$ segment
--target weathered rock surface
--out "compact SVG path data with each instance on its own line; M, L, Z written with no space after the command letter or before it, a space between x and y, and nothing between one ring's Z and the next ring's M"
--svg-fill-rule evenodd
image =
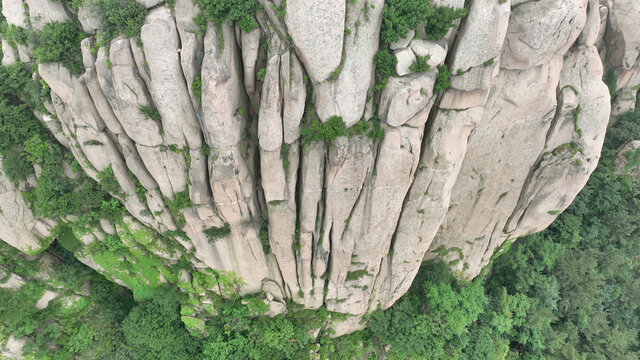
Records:
M35 218L23 198L20 191L15 187L3 173L0 173L0 214L0 239L14 247L26 253L34 253L49 245L42 242L49 235L55 223L50 221L42 220Z
M286 1L280 19L271 6L255 16L260 27L248 33L228 23L201 30L192 20L200 11L191 0L177 0L173 10L150 0L139 41L117 37L94 55L89 37L82 42L84 73L76 76L58 63L38 64L39 75L51 87L51 114L38 116L93 179L110 166L123 193L116 195L131 215L122 225L103 220L95 231L81 238L87 244L129 231L148 235L126 239L130 247L145 248L165 264L175 264L186 253L196 271L181 273L177 280L158 274L158 283L172 282L195 293L207 304L206 292L225 292L198 279L209 271L233 272L245 283L236 290L241 294L263 292L272 316L286 311L286 298L310 308L326 308L355 316L332 326L339 335L357 329L363 315L379 307L388 308L409 289L423 259L443 259L467 278L476 276L505 242L546 228L571 202L597 166L610 113L618 115L633 108L640 78L640 32L637 27L640 5L636 0L599 1L595 0L471 1L468 15L441 40L428 40L422 27L388 47L398 60L395 76L376 89L374 55L383 46L380 37L384 1ZM34 217L15 186L0 174L0 226L2 240L25 252L37 250L56 221ZM60 2L29 0L27 17L20 0L3 0L3 13L9 24L28 28L28 18L35 28L77 16ZM338 115L347 127L372 120L385 131L382 139L359 135L338 137L332 144L306 141L311 120L317 117L320 123ZM14 48L3 39L3 65L30 59L28 47ZM78 258L115 281L127 285L118 273L111 273L84 251ZM451 86L438 92L434 90L443 62L452 70ZM81 8L78 15L85 32L94 33L100 22ZM613 104L602 76L610 70L618 76ZM429 71L414 74L409 68L418 56L428 56ZM434 2L460 9L463 0ZM174 249L163 234L178 234ZM621 150L621 154L639 148L634 142ZM157 110L160 120L149 118L149 110ZM626 157L620 154L619 165L624 169ZM186 203L176 211L176 198Z

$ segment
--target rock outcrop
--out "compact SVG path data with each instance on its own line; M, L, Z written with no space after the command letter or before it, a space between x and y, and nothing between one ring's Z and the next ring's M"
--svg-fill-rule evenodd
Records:
M78 15L88 36L82 43L83 73L76 75L57 63L38 64L38 73L51 89L50 109L58 121L44 122L92 179L109 167L122 191L115 195L129 211L128 220L118 228L106 220L91 234L78 234L87 245L116 232L131 249L145 249L163 266L173 265L186 256L196 270L173 277L159 269L158 283L170 283L198 295L201 305L208 303L206 292L225 293L201 278L219 278L211 271L233 273L242 280L239 294L264 292L273 314L285 311L284 298L314 309L322 307L358 318L378 308L386 309L408 290L423 260L443 259L468 279L477 276L504 242L545 229L572 201L597 166L609 117L632 109L640 80L639 1L633 0L472 1L468 13L440 40L430 39L420 28L388 46L397 61L396 72L380 87L373 58L384 44L380 39L385 1L262 1L265 11L254 14L258 27L248 32L228 22L200 29L192 20L200 11L191 0L177 0L172 8L151 2L138 40L116 37L95 53L92 37L101 20L82 7L77 15L57 1L27 1L33 29ZM3 240L23 251L41 248L58 219L36 219L13 184L0 174L0 226ZM364 126L384 131L384 138L353 131L328 143L308 140L314 125L333 122L338 116L346 128ZM109 268L85 249L76 256L114 280L133 287L124 274ZM19 0L3 0L3 13L10 25L29 27ZM3 41L3 66L17 61L30 62L30 48ZM606 72L616 73L613 107L609 91L602 79ZM352 319L335 326L339 335L362 325ZM416 74L413 63L424 56L430 68ZM464 7L463 1L433 1L440 6ZM160 119L152 119L140 109L156 109ZM149 232L148 240L141 240L136 231ZM176 199L186 199L186 206L175 208ZM128 245L121 233L135 234ZM166 234L183 234L169 239Z

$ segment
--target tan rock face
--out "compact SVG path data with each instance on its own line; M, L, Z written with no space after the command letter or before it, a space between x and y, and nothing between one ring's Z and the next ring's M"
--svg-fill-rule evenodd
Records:
M192 20L200 11L190 0L177 0L173 11L153 1L144 2L150 8L138 41L120 37L111 41L110 48L91 53L92 39L81 43L85 72L77 77L58 64L39 64L38 71L51 88L53 116L40 116L56 137L70 150L90 177L110 166L125 195L121 200L131 215L129 224L137 229L150 228L158 232L182 230L186 236L178 241L194 256L194 267L235 272L245 283L240 293L264 292L272 314L284 312L287 298L312 309L325 305L328 309L357 316L335 326L337 333L349 332L361 325L355 319L374 309L389 307L407 291L424 259L442 258L470 279L476 276L505 241L544 229L571 203L597 165L610 112L621 113L633 106L640 77L640 33L637 27L640 10L637 1L542 0L538 1L472 1L468 14L444 39L433 41L420 29L390 46L399 63L383 89L376 89L374 57L379 48L384 1L287 1L285 18L278 18L270 6L256 16L259 28L246 33L228 23L207 27L203 34ZM34 218L16 188L0 175L0 228L3 240L24 251L38 248L54 221ZM348 128L362 120L379 120L386 136L377 140L364 135L338 137L333 143L302 143L301 135L315 116L322 122L338 115ZM58 21L69 14L56 10L60 2L29 0L29 18L48 10L43 22ZM10 25L27 26L21 1L3 0L3 11ZM3 65L29 58L27 48L15 49L3 40ZM618 90L611 108L609 91L601 79L607 70L618 74ZM443 62L452 70L451 87L438 92L434 90ZM175 214L166 203L186 193L192 204ZM413 74L411 66L418 56L429 56L430 71ZM205 230L228 226L229 233L211 243ZM159 247L154 253L168 262L177 258ZM157 109L160 121L151 120L140 109ZM98 20L82 21L87 33L96 30ZM463 0L435 2L460 9ZM101 230L86 240L98 241L105 236ZM113 224L102 224L105 233L115 233ZM139 185L147 190L142 199L136 196ZM83 262L99 267L89 256Z

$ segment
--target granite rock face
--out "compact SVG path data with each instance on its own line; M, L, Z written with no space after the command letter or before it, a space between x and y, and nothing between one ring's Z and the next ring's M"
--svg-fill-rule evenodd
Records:
M476 277L503 243L545 229L572 201L597 166L609 117L632 109L640 80L640 3L636 0L607 0L473 1L467 14L442 40L430 40L419 31L390 45L398 60L397 75L389 78L383 90L377 92L374 57L381 45L380 34L384 1L286 1L284 17L277 17L269 5L256 17L259 27L248 33L228 23L199 30L192 20L200 11L190 0L178 0L172 10L151 0L139 41L117 37L94 55L91 38L83 41L84 74L74 75L57 63L38 64L39 73L51 88L51 106L58 121L45 122L65 146L70 149L90 178L110 166L124 194L118 197L130 213L130 226L159 233L183 231L178 241L192 254L197 269L233 272L245 282L238 291L243 294L263 292L273 315L285 311L285 297L305 306L361 316L379 307L386 309L408 290L423 260L443 259L467 278ZM0 225L3 240L24 251L39 247L56 219L36 219L9 180L0 175ZM300 132L315 118L322 123L339 116L348 128L362 121L379 121L385 137L340 136L331 145L303 140ZM28 6L34 27L75 16L58 1L30 0ZM27 27L19 0L3 0L3 12L9 24ZM4 64L29 60L27 48L14 48L3 40ZM451 86L439 92L433 89L443 62L452 70ZM602 78L606 72L616 72L618 89L613 100ZM418 74L409 69L416 58L429 55L430 70ZM97 241L118 230L107 222L87 242ZM158 242L157 254L169 264L179 257ZM190 205L176 212L170 209L173 200L186 194ZM335 324L338 334L359 328L358 320ZM144 107L156 108L162 120L154 122L139 111ZM207 230L227 228L225 235L210 242ZM99 27L99 18L82 26L89 35ZM463 7L462 1L436 1L440 5ZM144 198L135 195L139 185L146 189ZM99 268L88 254L82 261ZM184 274L178 282L192 281L192 275Z

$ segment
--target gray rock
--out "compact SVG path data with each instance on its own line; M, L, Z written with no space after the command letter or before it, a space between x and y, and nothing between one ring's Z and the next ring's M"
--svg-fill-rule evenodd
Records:
M2 13L6 19L7 24L16 26L24 28L28 27L28 20L22 0L2 0Z
M504 46L501 57L501 67L511 69L524 69L546 63L554 56L564 54L577 38L585 24L587 0L570 0L564 1L542 0L527 2L518 6L512 11L510 19Z
M26 253L35 253L45 245L40 242L40 238L45 238L49 236L55 224L49 225L36 219L22 197L21 191L14 187L4 173L0 172L0 230L2 233L2 240L12 246Z
M414 39L410 42L409 46L413 52L417 56L429 56L427 62L431 67L435 67L444 63L446 57L447 51L443 47L432 41L425 40L421 39Z
M180 43L174 20L171 13L167 8L160 7L150 11L145 20L145 24L141 30L141 37L150 75L150 93L154 103L157 108L162 120L163 137L165 144L174 144L181 148L187 146L198 150L202 145L202 137L199 123L192 105L190 95L182 73L182 69L178 51ZM164 34L160 38L156 35L160 33Z
M431 98L437 74L435 68L429 72L411 75L403 78L393 77L389 78L385 88L382 93L378 113L381 120L392 126L400 126L406 122L426 106Z
M399 39L399 40L388 45L391 50L398 50L403 49L407 47L414 37L415 33L415 30L409 30L408 35L404 38Z
M316 83L324 81L340 64L342 55L345 12L346 3L341 0L330 0L312 3L302 0L289 0L286 4L285 24L300 57L306 68L311 79Z
M300 136L300 123L304 113L305 108L306 92L302 66L295 55L288 52L281 56L281 63L280 74L283 91L283 108L282 121L284 140L285 143L290 144L297 140Z
M336 79L318 84L314 84L314 94L317 114L322 122L333 116L341 116L347 126L351 126L361 119L365 108L369 91L373 85L374 66L373 59L378 49L379 36L382 11L384 2L380 0L370 1L358 0L354 2L347 2L351 13L356 15L350 16L345 25L352 33L344 35L344 45L342 61L342 67ZM366 6L368 6L367 12L361 11ZM310 72L308 64L305 69ZM310 73L311 80L315 80ZM323 49L322 54L327 54Z
M401 50L394 53L397 60L396 67L396 72L398 76L403 76L411 73L410 66L416 61L416 57L413 52L410 48L405 48Z
M283 140L282 111L282 97L280 87L280 57L277 53L268 60L266 69L266 73L261 94L260 109L258 117L258 135L260 148L266 151L271 152L277 150L281 147Z
M144 146L156 146L164 143L160 132L160 123L146 117L141 111L141 107L153 106L152 102L145 84L139 73L132 54L129 41L118 37L111 42L108 57L104 47L98 51L96 62L96 70L101 87L115 114L128 136L137 143Z
M605 36L607 41L607 60L612 66L624 69L629 69L635 64L640 52L640 33L636 31L637 17L640 16L640 5L637 1L629 0L611 1L609 7L608 16L609 18L607 31Z
M9 45L9 44L6 40L2 39L2 66L8 66L13 64L18 61L18 54L17 54L15 49Z
M63 22L71 19L70 18L65 9L63 3L49 0L25 0L28 6L31 25L35 30L42 30L46 24L56 22Z
M79 21L81 25L84 32L88 34L95 34L100 27L103 20L98 12L94 10L92 5L87 3L82 3L79 7L77 15Z
M137 1L145 6L146 9L150 9L154 7L163 2L163 0L135 0Z
M452 51L452 58L450 64L451 69L460 69L465 71L470 68L480 66L491 59L497 58L500 54L509 23L510 9L510 5L508 1L501 2L490 0L480 0L471 3L469 14L466 16L463 24L457 32L455 45Z

